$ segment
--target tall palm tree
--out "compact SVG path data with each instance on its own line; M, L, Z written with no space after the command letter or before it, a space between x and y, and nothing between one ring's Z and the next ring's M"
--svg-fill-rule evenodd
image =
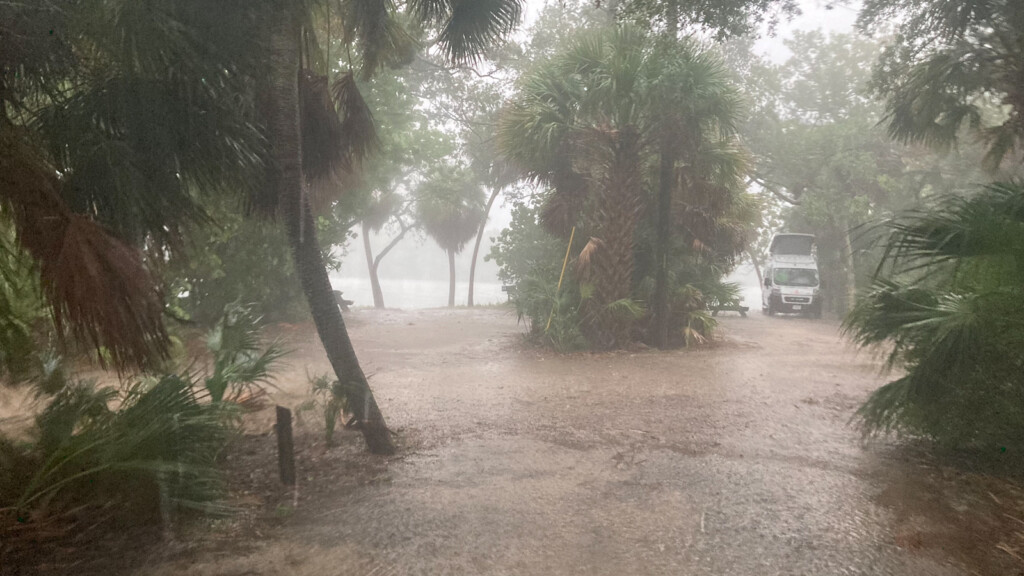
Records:
M607 312L608 305L629 298L632 293L634 234L643 203L642 158L646 128L643 114L645 97L645 37L638 29L626 26L608 32L588 33L574 39L565 51L524 78L519 95L503 116L499 133L505 153L535 177L554 185L545 210L545 220L551 229L566 233L577 221L591 239L586 248L588 267L593 278L594 296L586 302L587 338L600 347L616 347L628 340L631 327L628 319ZM594 206L583 210L590 195Z
M368 206L362 212L361 230L365 256L367 263L374 307L380 309L386 308L379 277L379 269L382 259L412 230L412 226L406 223L404 212L407 204L405 199L398 191L393 190L384 192L377 191L373 195ZM378 254L374 254L370 238L371 234L379 232L392 220L399 225L399 231Z
M734 135L739 102L721 63L689 41L656 41L628 26L577 37L566 50L525 77L518 97L502 118L500 136L505 153L526 168L533 177L550 183L554 187L543 212L551 229L566 232L575 223L592 239L583 252L593 278L595 299L590 305L590 339L603 347L621 345L629 338L629 319L604 312L608 306L633 294L635 229L646 202L646 182L659 181L658 238L658 293L656 314L664 334L668 251L671 224L692 228L698 214L708 214L707 221L721 214L742 166ZM660 157L658 177L651 179L646 162L652 153Z
M653 137L658 155L657 204L655 231L656 271L653 310L653 341L659 348L668 345L669 317L669 255L672 244L672 217L674 211L681 225L690 228L703 227L705 240L713 231L708 230L726 210L724 204L731 196L730 191L741 188L740 176L744 165L736 140L742 105L738 90L731 81L724 60L688 39L679 40L673 34L656 42L651 60L651 115L656 119ZM680 209L673 210L673 198Z
M416 202L416 210L419 221L425 232L435 240L448 256L449 268L449 284L448 307L455 307L455 288L456 284L455 257L474 236L483 217L483 191L468 169L460 166L442 165L418 188Z
M332 103L325 96L326 79L310 73L306 65L323 60L307 6L295 0L276 0L270 22L266 132L271 143L268 193L277 204L293 248L297 270L319 334L339 383L352 392L348 401L354 406L369 448L374 454L394 451L391 437L359 363L334 297L316 234L316 229L306 185L348 170L372 148L373 122L356 85L354 69L339 77L331 87L336 115L317 113ZM471 3L452 3L445 0L413 0L408 6L418 22L438 28L438 43L449 59L462 62L478 58L481 49L516 25L520 9L519 0L487 0ZM373 75L381 66L404 61L411 41L396 21L394 4L386 0L337 3L347 41L360 50L363 76ZM312 152L318 155L316 162L307 162Z
M493 118L491 123L481 123L473 128L469 138L468 150L473 171L477 176L490 190L477 231L471 259L467 298L467 306L474 307L474 291L476 267L482 240L492 207L503 190L518 180L520 176L519 170L504 157L498 149L496 136L493 130Z

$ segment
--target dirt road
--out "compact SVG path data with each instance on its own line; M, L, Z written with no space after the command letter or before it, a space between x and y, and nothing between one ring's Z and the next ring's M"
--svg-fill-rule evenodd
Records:
M885 445L862 446L848 422L857 405L881 381L871 356L857 355L841 342L834 323L793 318L722 318L721 342L701 350L561 356L522 347L514 317L500 309L354 313L350 318L353 336L391 425L400 431L405 452L353 480L351 470L305 478L297 511L261 529L259 539L244 546L218 546L153 556L136 574L457 575L823 575L872 574L942 575L1007 573L993 546L983 498L965 487L964 479ZM279 398L286 402L301 402L307 371L327 370L308 329L299 328L290 337L299 350Z

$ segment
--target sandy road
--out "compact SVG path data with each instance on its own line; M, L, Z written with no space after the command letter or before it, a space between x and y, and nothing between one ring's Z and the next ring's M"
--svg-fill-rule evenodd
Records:
M374 478L333 495L304 498L295 516L262 532L261 538L242 547L152 557L136 574L531 575L823 575L872 574L942 575L1003 573L988 560L990 545L970 536L989 527L976 517L981 505L957 481L886 446L864 447L847 423L859 402L881 382L875 362L843 345L833 323L792 318L723 318L720 343L702 350L562 356L520 347L515 319L500 309L354 313L350 320L353 337L392 426L402 431L405 452L381 466ZM298 350L280 396L285 403L301 401L305 371L327 370L308 330L299 328L289 336Z

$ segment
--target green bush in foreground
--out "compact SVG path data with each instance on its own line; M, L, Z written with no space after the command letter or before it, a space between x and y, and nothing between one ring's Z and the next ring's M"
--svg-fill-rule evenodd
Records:
M55 359L42 364L33 383L42 406L29 433L21 441L0 437L0 535L13 526L28 527L87 520L91 526L110 518L166 527L180 511L222 512L224 488L217 459L237 429L241 397L265 386L271 370L283 354L276 345L262 346L259 337L260 318L247 306L231 304L207 342L214 359L209 375L192 370L138 376L123 383L120 389L96 386L93 382L68 380Z
M866 433L897 431L926 436L948 447L1020 456L1024 447L1024 226L1024 185L1017 182L991 185L972 198L943 197L930 207L907 213L886 223L885 254L872 289L862 296L844 323L844 331L860 346L886 348L889 368L905 368L905 375L878 389L857 413Z

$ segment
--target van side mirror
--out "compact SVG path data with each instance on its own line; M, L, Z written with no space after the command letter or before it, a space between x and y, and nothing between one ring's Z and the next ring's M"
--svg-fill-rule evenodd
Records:
M765 287L771 287L771 278L769 277L765 277L763 283Z

